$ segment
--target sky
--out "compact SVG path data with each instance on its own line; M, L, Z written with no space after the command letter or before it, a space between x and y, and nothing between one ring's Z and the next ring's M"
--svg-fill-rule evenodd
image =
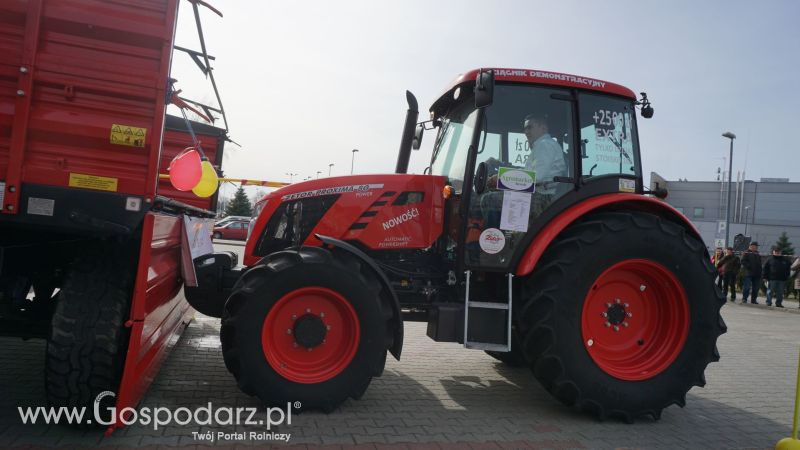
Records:
M800 182L800 146L795 135L800 119L800 1L605 1L405 1L396 2L207 0L224 14L223 19L200 7L205 39L228 120L230 137L242 146L227 145L223 168L226 176L277 181L301 180L308 177L332 175L349 175L355 147L354 173L391 173L394 169L406 110L405 89L414 93L420 102L420 120L426 120L429 107L458 74L480 67L508 67L569 73L614 82L648 94L656 112L651 120L638 119L645 183L653 170L668 179L712 180L728 158L729 141L720 135L726 131L735 132L733 174L746 169L747 179L778 176ZM186 97L214 105L210 84L186 55L176 51L171 72ZM176 45L200 49L190 3L181 0ZM409 172L420 173L429 165L434 132L427 133L421 149L412 154Z

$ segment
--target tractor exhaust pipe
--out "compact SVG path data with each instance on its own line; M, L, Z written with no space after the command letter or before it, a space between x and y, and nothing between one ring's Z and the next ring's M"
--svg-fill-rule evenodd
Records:
M410 91L406 91L406 96L408 105L408 109L405 122L400 145L395 173L407 173L414 135L419 112L417 99Z

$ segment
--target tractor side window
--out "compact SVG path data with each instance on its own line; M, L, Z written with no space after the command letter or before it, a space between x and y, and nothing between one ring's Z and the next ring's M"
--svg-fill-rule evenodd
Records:
M581 142L582 172L583 177L594 177L613 174L628 175L637 175L638 167L637 156L639 152L634 118L635 114L634 106L630 100L624 100L597 94L584 94L579 95Z

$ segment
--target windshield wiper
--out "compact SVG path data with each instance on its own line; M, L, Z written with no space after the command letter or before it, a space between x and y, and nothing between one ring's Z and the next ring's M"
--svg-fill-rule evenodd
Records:
M609 135L608 134L608 139L618 148L621 154L625 156L625 157L631 164L635 164L631 157L628 154L625 150L621 143L621 142L615 140L613 136Z
M452 121L448 119L443 123L438 137L434 145L434 151L432 157L432 161L436 159L440 150L440 145Z

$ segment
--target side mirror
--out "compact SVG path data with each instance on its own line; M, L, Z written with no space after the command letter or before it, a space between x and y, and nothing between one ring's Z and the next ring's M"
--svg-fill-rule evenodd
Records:
M653 117L654 110L645 92L641 92L641 99L636 102L637 105L641 105L641 114L643 118L649 119Z
M485 70L481 69L476 78L476 82L474 90L475 98L475 108L483 108L491 105L493 100L494 76L494 72L491 70Z
M425 128L423 124L418 124L413 137L412 142L412 150L420 150L422 140Z
M486 162L480 162L477 167L474 182L474 187L477 194L482 194L486 189L487 178L488 172L488 168Z

